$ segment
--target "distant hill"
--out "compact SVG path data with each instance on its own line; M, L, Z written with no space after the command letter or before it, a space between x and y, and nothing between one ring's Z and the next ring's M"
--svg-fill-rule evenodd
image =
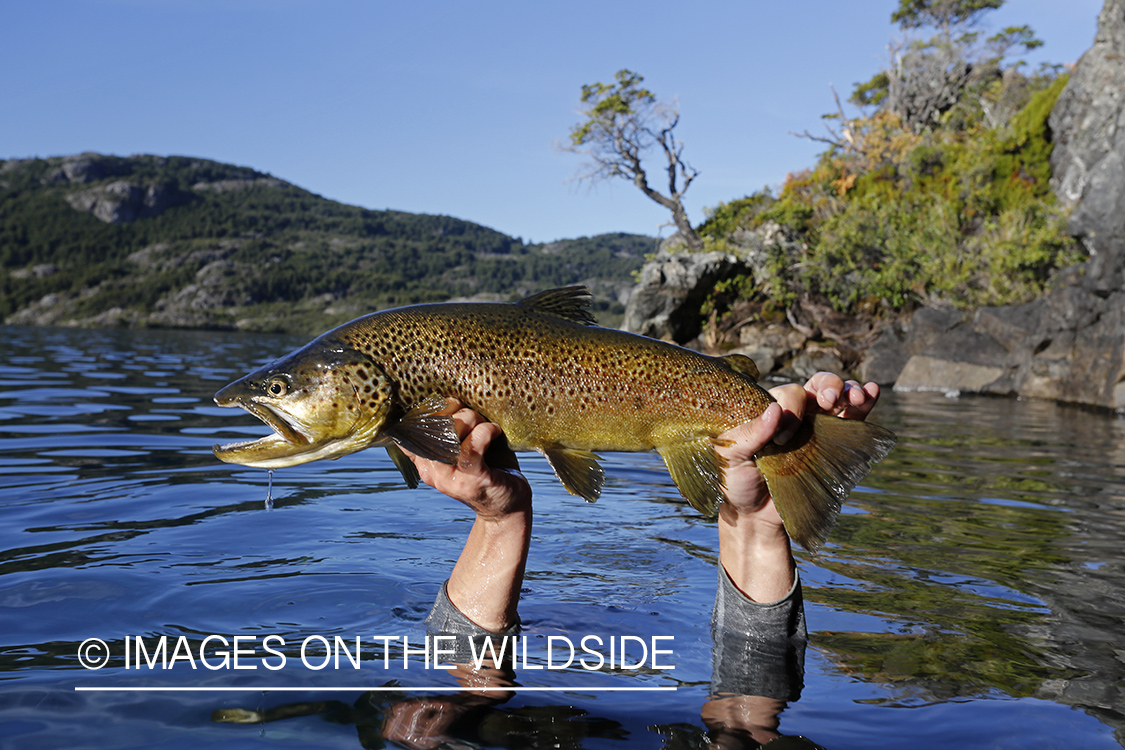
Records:
M600 320L609 324L619 321L634 274L658 242L653 238L622 233L533 245L476 224L451 217L365 209L328 200L272 176L251 169L196 158L143 156L119 157L88 153L74 156L0 161L0 319L9 324L127 325L285 331L313 334L369 311L399 305L456 298L513 299L553 286L584 282L594 290Z

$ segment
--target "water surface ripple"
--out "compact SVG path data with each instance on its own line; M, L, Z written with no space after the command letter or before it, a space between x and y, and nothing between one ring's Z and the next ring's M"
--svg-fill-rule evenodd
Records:
M392 646L388 663L365 652L363 665L311 669L299 663L300 643L309 637L425 636L422 620L458 554L472 520L462 506L426 489L407 491L385 453L376 450L274 473L272 510L266 510L267 472L220 464L210 453L213 443L264 435L264 426L241 412L216 408L210 397L221 385L302 342L284 337L213 333L0 327L0 747L250 746L375 747L393 715L429 698L408 688L457 684L449 673L402 660L402 647ZM874 418L900 434L900 444L854 494L827 546L817 555L799 555L810 634L803 693L781 713L779 732L803 735L825 747L938 747L1119 747L1125 737L1125 418L1046 402L887 393ZM607 489L592 506L566 495L538 456L520 457L536 491L536 525L520 613L529 636L673 636L671 666L639 670L516 669L518 685L569 688L566 692L525 692L469 706L447 740L496 747L703 747L711 666L709 621L715 586L716 528L683 503L655 453L606 455ZM210 635L257 644L271 634L285 642L286 666L273 671L260 651L237 670L179 660L171 669L124 666L130 638L181 640L196 652ZM87 692L75 686L246 688L236 692ZM103 640L112 657L102 669L83 669L78 650L91 637ZM599 687L678 687L675 693L594 692ZM214 712L247 712L249 726L211 721Z

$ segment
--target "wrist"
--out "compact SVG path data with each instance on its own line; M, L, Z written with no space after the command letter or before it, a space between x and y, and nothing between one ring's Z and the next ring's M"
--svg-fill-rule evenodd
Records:
M450 601L467 617L482 628L494 632L503 632L517 622L517 607L524 574L531 530L531 508L496 515L478 516L474 523L464 548L449 578L447 590Z
M766 603L782 599L791 589L795 580L795 565L791 551L790 541L783 525L763 518L756 512L740 512L728 503L720 507L718 523L720 551L719 559L731 582L752 601Z

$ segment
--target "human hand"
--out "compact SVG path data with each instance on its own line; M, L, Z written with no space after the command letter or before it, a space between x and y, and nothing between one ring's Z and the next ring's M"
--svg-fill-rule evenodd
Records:
M802 387L792 384L776 387L768 391L777 402L771 405L756 419L732 429L717 437L717 451L728 463L725 475L726 505L737 511L759 513L780 525L780 518L773 509L764 479L757 469L753 456L771 440L782 445L790 439L808 414L823 413L846 418L865 419L879 398L881 388L873 382L862 386L856 381L845 381L838 375L827 372L818 372Z
M880 388L877 383L870 382L862 386L855 380L843 381L838 375L827 372L818 372L804 385L810 401L814 402L816 406L815 411L845 418L865 419L875 405L880 395Z
M510 450L499 426L486 420L482 416L454 401L450 408L455 410L451 416L461 444L459 460L454 465L423 459L404 451L417 467L421 481L472 508L480 519L495 520L512 513L530 511L532 495L530 485L520 471L516 455Z
M497 633L504 632L518 621L517 608L530 543L532 500L530 485L520 471L515 454L509 448L500 427L454 401L452 417L461 445L458 462L453 466L407 454L417 467L421 481L474 509L476 519L447 583L446 590L449 599L464 616L484 629Z
M775 601L787 595L794 581L793 564L788 536L770 496L765 480L757 468L754 455L771 441L783 444L794 435L807 415L819 413L862 419L872 410L879 396L879 385L872 383L861 386L857 381L846 381L833 373L821 372L810 378L803 388L794 384L772 388L769 393L776 400L758 418L721 434L716 441L716 451L728 462L724 473L726 501L719 508L720 560L735 586L753 600L761 602Z

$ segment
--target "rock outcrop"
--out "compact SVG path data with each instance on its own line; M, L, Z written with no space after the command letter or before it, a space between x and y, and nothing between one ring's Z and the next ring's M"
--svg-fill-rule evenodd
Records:
M881 382L894 382L896 389L951 390L1045 398L1125 410L1125 127L1125 34L1125 0L1106 0L1093 47L1081 58L1049 119L1055 145L1052 157L1052 186L1062 204L1073 207L1068 231L1086 246L1090 260L1061 274L1050 293L1025 305L985 308L963 315L953 311L919 310L907 326L887 327L869 351L861 374Z
M75 209L90 214L106 223L129 223L141 218L157 217L169 208L188 203L193 197L191 193L180 190L177 185L152 183L140 184L124 180L119 180L100 186L69 194L65 199Z
M719 252L690 253L670 251L663 243L656 256L643 266L639 283L633 292L627 305L623 325L625 330L682 344L698 336L703 319L700 309L707 297L718 283L747 270L747 265L735 254Z
M639 283L627 303L623 329L683 344L697 337L703 322L701 308L718 283L742 275L750 275L756 279L766 279L770 262L778 256L792 256L798 251L799 245L791 230L777 223L769 222L756 230L738 232L722 251L691 253L683 249L677 234L662 242L655 257L643 266Z
M1090 254L1084 285L1095 292L1110 292L1121 289L1125 280L1125 129L1125 58L1125 1L1107 0L1099 18L1095 41L1076 66L1049 119L1054 145L1051 161L1053 190L1061 203L1072 208L1069 231L1085 244Z
M144 174L145 169L158 168L169 161L165 157L148 157L138 174L139 163L134 159L87 152L82 154L51 159L53 166L40 180L41 184L69 189L64 198L71 207L107 223L121 224L158 216L170 208L187 204L203 193L222 193L254 187L283 187L289 185L284 181L243 168L226 169L203 160L186 159L189 169L205 179L196 179L186 189L175 181L154 179ZM26 160L11 160L0 166L0 173L17 170Z
M793 230L775 222L767 222L754 230L739 230L728 238L722 251L691 253L679 248L675 235L662 243L657 255L643 266L641 278L627 305L623 329L705 350L720 348L726 353L741 353L753 359L763 377L804 379L821 370L849 373L858 357L856 351L844 343L869 331L867 326L861 333L852 322L803 298L788 311L788 319L764 320L754 311L744 311L732 329L719 336L721 341L709 340L713 333L701 310L720 282L744 275L760 283L767 281L774 269L798 261L805 248Z

